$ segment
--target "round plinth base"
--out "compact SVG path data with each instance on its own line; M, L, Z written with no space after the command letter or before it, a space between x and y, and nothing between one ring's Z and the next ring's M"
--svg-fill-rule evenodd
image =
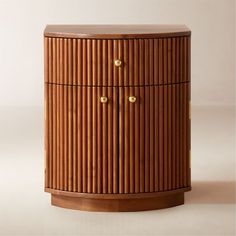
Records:
M190 190L190 188L186 189L163 192L150 193L130 194L82 194L70 193L61 191L53 190L46 190L47 192L51 192L51 204L55 206L72 209L87 211L115 212L119 212L140 211L160 209L172 207L184 204L184 192Z

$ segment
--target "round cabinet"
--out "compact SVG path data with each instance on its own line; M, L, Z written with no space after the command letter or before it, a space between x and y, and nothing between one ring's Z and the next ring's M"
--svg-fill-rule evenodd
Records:
M86 25L48 25L44 33L45 59L45 191L51 193L52 205L68 208L92 211L135 211L165 208L179 205L184 203L184 192L191 190L190 170L190 31L186 26L178 25L163 26L159 25Z

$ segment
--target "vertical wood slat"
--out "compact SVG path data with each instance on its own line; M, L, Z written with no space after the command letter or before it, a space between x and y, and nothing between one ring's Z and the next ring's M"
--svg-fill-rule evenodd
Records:
M124 88L124 96L126 99L124 100L123 109L124 115L123 113L124 130L123 134L124 138L123 140L124 144L124 148L123 152L124 158L124 193L129 193L130 191L130 170L131 164L129 159L130 147L129 137L130 133L129 128L129 123L130 119L129 112L129 103L127 99L129 95L128 88ZM124 44L124 64L126 65L124 68L124 76L123 81L124 79L124 84L126 87L129 83L129 62L129 56L130 58L129 51L129 41L125 39Z
M187 89L186 84L183 84L183 91L182 89L183 97L183 117L182 121L183 125L183 187L187 186L187 174L188 170L187 165L187 159L188 153L187 155L188 150L187 135L187 129L188 119L187 110L186 106L188 105L187 96L186 97Z
M44 81L45 83L49 82L49 64L50 60L49 55L49 47L50 49L49 42L50 38L46 38L45 36L44 41ZM47 93L44 94L47 95Z
M72 122L73 116L72 112L73 114L72 108L73 110L72 104L73 100L72 94L73 96L72 89L73 89L72 87L68 87L68 191L72 191L73 177L73 149L73 141L72 137L73 131L73 120Z
M87 136L87 91L88 93L87 89L82 89L82 128L82 149L82 170L83 182L82 184L83 188L83 192L87 192L87 139L88 141Z
M154 191L154 173L155 169L154 160L154 117L154 87L152 86L150 88L149 86L149 128L150 132L149 133L149 144L150 142L149 149L149 180L150 184L149 191L152 192ZM154 78L153 80L154 72L154 67L153 63L154 59L154 53L153 51L154 47L154 42L152 38L150 41L149 39L149 83L152 85L154 84Z
M171 38L168 38L167 43L167 78L168 76L167 83L168 83L167 88L167 130L166 129L167 135L167 156L168 160L167 165L168 165L167 170L168 168L168 174L167 172L168 178L167 188L169 191L172 187L172 171L171 167L172 159L171 161L172 153L172 147L171 138L172 134L171 119L172 115L171 110L171 105L172 107L171 100L172 91L171 87L172 79L171 67L172 53L171 54L172 47L171 43Z
M149 89L148 87L144 87L144 96L143 98L145 102L144 104L145 110L145 119L144 117L145 123L145 148L144 146L145 152L145 159L144 163L145 177L145 192L149 192L150 174L149 175L150 161L150 155L149 150L150 152L149 145L150 139L149 134L150 130L149 125L149 118L150 116L149 111L150 99ZM149 70L149 49L148 51L149 45L149 41L150 40L146 39L144 41L144 54L145 60L144 77L145 81L148 81L148 83L150 78L149 75L150 71Z
M176 82L176 38L172 38L171 41L171 49L172 47L171 54L171 71L172 75L171 80L174 85Z
M159 68L158 66L159 62L159 54L158 56L159 50L158 39L154 39L154 43L153 48L154 52L153 61L153 82L154 86L156 83L156 86L159 82L158 81L159 75L158 77Z
M183 38L181 38L183 37L179 38L179 81L177 82L182 82L184 81L183 70L183 57L184 53L183 46Z
M171 178L172 184L172 188L175 189L177 188L176 179L177 179L176 170L176 114L176 89L177 85L175 83L173 86L172 84L171 99L171 136L171 144L172 142L171 149L171 154L172 160L171 158L172 167L171 165L172 171L172 180Z
M77 151L78 153L77 146L77 90L75 86L73 86L72 89L72 134L72 152L73 150L72 157L72 173L73 171L72 178L72 189L75 193L77 190ZM72 41L72 66L73 64L72 71L72 79L73 83L76 83L77 77L77 41L78 40L74 39Z
M139 87L135 87L134 90L134 94L137 100L133 105L134 105L134 121L133 119L134 125L134 144L135 148L134 155L134 163L135 161L134 170L134 180L135 184L134 185L134 189L135 193L141 192L140 191L140 155L139 151L140 143L140 108L139 104L140 102L140 98L139 91L140 91ZM128 102L127 100L126 102ZM138 68L137 69L138 71Z
M102 139L103 139L102 145L103 163L103 168L102 166L103 172L103 181L102 179L103 185L103 193L107 193L108 191L108 148L107 144L108 130L107 126L108 120L108 104L103 104L102 109L102 117L103 129L103 135ZM107 80L108 76L107 71L107 42L105 41L103 41L102 46L102 57L103 61L102 70L103 84L106 85L107 85ZM104 87L102 88L103 94L102 96L104 96L108 97L108 94L107 87ZM112 101L107 101L110 103L112 103Z
M60 190L63 190L64 188L64 167L63 163L64 151L64 133L63 114L63 103L64 99L63 88L62 86L58 86L59 88L59 92L60 96L59 103L60 110L59 115L59 126L60 132L59 130L60 136L60 141L59 145L60 151L60 171L59 182ZM59 78L60 84L63 84L64 71L63 60L64 54L64 50L63 40L61 39L59 39Z
M113 104L114 102L116 108L114 109L113 110L113 193L118 193L119 191L119 151L118 147L119 141L118 133L119 125L118 115L119 107L119 94L117 90L113 90ZM113 48L112 46L113 58L112 63L116 59L118 59L118 45L117 40L114 40L112 43ZM114 64L112 64L113 71L113 83L112 81L113 86L117 86L119 84L118 77L118 70L121 68L114 68Z
M159 117L159 154L159 190L162 191L164 190L164 101L164 87L162 86L160 86L158 90L159 90L159 107L158 111Z
M91 192L93 193L97 193L97 182L96 184L97 178L97 99L98 101L97 94L97 90L96 88L92 88L92 126L92 158L91 162L92 176L92 187ZM93 78L95 76L94 74Z
M113 108L114 110L113 103L113 97L114 92L112 88L110 89L108 89L108 118L107 116L108 122L108 127L107 125L108 133L107 138L108 152L107 150L108 160L108 171L107 175L108 181L108 193L113 193L113 158L114 160L113 151L113 126L115 126L115 124L113 122ZM108 73L108 77L110 76Z
M175 117L176 137L175 135L176 151L175 165L176 173L176 187L180 186L180 174L179 170L180 162L179 164L180 158L180 128L179 124L180 118L179 113L180 115L180 109L179 90L179 86L176 86L175 95L176 106L175 107L175 113L176 117Z
M102 95L102 88L100 87L98 87L97 96L97 193L102 193L102 123L102 103L101 105L99 98L104 95ZM101 65L102 61L102 42L103 41L99 40L97 42L97 75L98 85L102 84L102 69L100 65Z
M137 104L133 103L129 103L131 102L127 101L129 104L129 118L130 116L129 125L130 131L129 135L129 139L126 141L129 142L130 149L129 150L129 155L130 173L130 184L129 182L130 188L130 193L134 193L135 185L134 186L135 170L135 129L134 124L135 116L134 118L135 105ZM135 96L133 87L129 87L128 89L128 93L126 99L128 100L129 98L129 96ZM134 68L133 65L132 68Z
M108 123L107 116L107 105L106 103L102 105L102 121L101 119L102 125L102 164L103 162L102 169L102 184L103 188L102 189L102 193L107 193L107 185L108 179L107 181L108 173L108 155L107 138L107 121ZM106 96L107 98L107 87L103 87L102 90L102 96ZM111 102L113 101L109 101L107 102Z
M119 157L118 155L119 163L119 193L124 193L124 166L125 162L124 157L124 143L129 140L126 140L124 142L124 110L125 98L128 95L124 93L124 89L123 88L119 88L119 122Z
M118 41L116 40L114 40L112 44L113 45L113 49L112 49L113 51L112 66L114 68L113 71L112 86L118 86L119 84L119 79L118 79L120 67L114 67L114 61L114 60L119 59L118 54Z
M102 105L99 100L98 98L97 100L97 193L102 193L102 127L103 123L101 122L102 120ZM102 89L100 86L97 93L99 99L102 95ZM98 53L98 56L100 56L100 53Z
M92 96L91 100L92 104L91 103L92 111L92 118L91 116L92 122L91 120L92 126L92 149L91 172L91 183L92 181L91 192L93 193L97 193L97 172L98 174L97 167L97 141L97 101L98 99L96 86L90 89L92 89ZM98 65L97 54L97 42L96 40L92 40L92 84L97 85L97 74L98 70L97 69Z
M167 145L168 149L167 151L168 163L167 161L168 168L167 166L168 171L167 173L168 177L168 181L167 188L169 191L172 187L172 139L171 141L172 133L172 125L171 121L172 115L173 115L171 111L172 105L172 99L171 101L172 94L172 90L173 90L171 86L169 84L167 87L167 123L167 128L168 126L166 133L167 131L167 137L168 135L167 141Z
M115 105L114 100L115 92L113 88L109 88L111 89L108 89L108 118L107 116L108 122L108 137L107 135L108 143L108 193L113 193L113 172L114 172L113 168L113 164L115 160L115 156L113 155L114 151L113 143L114 135L116 135L113 130L113 127L115 127L114 118L114 113ZM112 56L113 58L113 47L112 42L110 39L107 44L107 56L108 60L107 65L107 84L111 83L113 75Z
M78 86L76 91L77 93L77 156L77 190L78 192L82 192L83 188L82 189L83 184L82 167L83 169L82 162L82 147L83 149L82 142L82 111L82 88ZM81 77L81 73L80 71L80 75ZM79 74L79 71L78 72Z
M56 175L56 188L59 189L60 189L59 180L60 182L60 157L61 159L60 152L60 131L59 122L60 106L59 102L60 102L59 86L56 86L56 124L56 131L57 129L56 136L56 170L57 168ZM60 69L59 65L60 61L59 62L60 57L59 53L59 39L57 38L55 42L56 46L55 45L56 51L56 77L56 81L59 81L59 77Z
M134 154L134 192L136 193L140 192L140 154L139 150L140 144L140 107L139 105L141 101L140 98L140 91L139 87L135 87L134 89L133 87L133 92L137 99L136 103L134 107L134 147L135 145ZM139 41L135 39L134 48L135 57L134 60L134 79L136 84L139 84L140 75L139 66ZM126 116L128 114L125 114L125 118Z
M164 146L163 151L164 169L164 190L167 190L168 188L168 177L169 179L168 172L168 90L167 86L164 86L163 93L163 98L164 102L163 109L164 110L163 115L163 122L164 120L163 129L163 138Z
M93 142L92 137L92 89L93 88L89 87L87 89L87 102L86 106L87 110L87 137L86 135L87 143L87 161L87 191L88 193L92 193L92 140ZM90 84L92 83L92 41L87 39L87 83Z
M128 100L124 101L124 139L124 164L125 168L124 175L124 193L129 193L130 191L130 166L131 164L129 159L130 149L129 134L130 136L130 128L129 124L130 120L129 106L129 102L127 101ZM124 96L127 98L129 95L129 90L128 88L124 88Z
M62 86L58 86L59 92L59 100L58 98L60 112L59 113L58 117L59 119L58 124L59 122L59 136L60 134L59 141L59 155L60 153L59 160L59 164L60 168L59 173L59 189L62 190L63 190L63 157L64 147L63 142L64 138L63 125L63 88Z
M187 117L188 115L187 124L187 148L187 166L188 172L187 181L187 185L190 186L191 184L191 162L190 158L191 152L191 119L190 115L191 105L191 95L190 86L188 83L187 88Z
M52 63L53 57L52 48L53 50L52 43L52 38L48 38L48 43L47 47L48 45L47 49L46 47L44 48L48 50L47 51L47 52L44 53L47 54L48 54L48 81L45 81L50 83L54 81L52 79L53 75L52 77L53 71L53 67Z
M139 154L140 152L139 161L139 169L140 175L139 182L140 184L139 189L140 193L145 192L145 149L144 144L145 136L144 138L145 132L145 121L144 117L145 111L145 103L144 96L145 90L144 92L144 87L140 87L139 94L139 101L140 117L139 132L140 136L138 137L139 139ZM140 39L139 38L139 81L140 85L144 85L145 77L144 70L143 66L140 66L144 64L144 40Z
M50 158L49 151L49 114L49 99L48 97L49 93L47 84L45 84L44 87L44 173L45 183L44 181L45 187L50 187L49 176L50 175L49 170L49 162Z
M118 193L119 181L119 174L118 163L119 153L118 144L119 140L118 139L118 131L119 127L120 126L114 125L119 123L118 118L119 112L118 114L119 102L119 96L118 92L119 92L117 89L113 88L113 105L114 103L113 112L113 193Z
M49 78L49 67L48 69L49 64L48 43L49 42L48 38L44 38L44 82L45 80L44 89L44 169L45 187L49 187L49 143L49 100L48 95L49 93L48 88L46 83L48 82Z
M88 193L92 193L92 146L92 140L93 142L92 135L92 89L93 88L89 87L87 89L87 105L86 103L87 111L87 137L86 135L87 143L87 165L87 191ZM89 72L88 76L88 80L91 80L91 75ZM88 70L91 70L91 68L88 68Z
M145 164L145 192L149 192L150 190L150 172L149 174L150 166L150 147L149 149L150 141L150 126L149 128L150 122L150 113L149 115L150 107L150 97L149 88L147 87L144 88L145 92L144 98L145 102Z
M124 105L127 101L129 108L129 125L128 123L129 129L129 136L126 142L129 142L129 151L128 156L124 157L129 160L129 193L133 193L134 191L134 176L135 178L134 171L135 167L134 156L135 145L134 140L134 108L135 104L133 104L128 101L129 97L130 96L134 96L133 88L132 87L128 87L125 95L127 100L124 101ZM134 42L133 40L129 40L129 66L129 84L133 84L135 79L134 74Z
M52 89L52 125L53 123L52 128L53 132L52 139L52 144L53 148L52 155L53 162L52 167L52 178L53 180L52 187L56 189L56 179L57 175L56 170L56 138L57 140L56 135L57 135L56 132L57 131L56 126L56 88L55 85Z
M126 97L123 89L121 88L119 88L119 158L119 193L124 193L124 170L125 170L124 166L125 162L124 151L124 106ZM122 59L123 57L122 49L123 51L123 45L122 40L118 40L117 53L117 58L118 58ZM120 66L118 69L118 83L116 83L120 86L121 86L125 83L123 82L124 78L123 70Z
M183 141L183 131L184 133L183 126L183 122L182 122L184 118L183 109L183 86L180 86L179 89L179 117L180 115L179 122L179 131L180 129L179 135L180 139L179 150L180 155L179 164L180 182L180 187L183 187L184 183L184 168L183 170L184 162L184 158Z
M154 153L154 133L155 129L154 114L154 86L150 86L152 87L149 87L149 123L149 131L150 129L149 136L149 172L149 178L150 186L149 191L152 192L154 191L154 185L155 181L154 180L155 172Z
M157 191L159 191L159 178L160 180L159 171L160 158L159 151L160 144L159 141L159 129L160 131L159 124L159 88L160 87L156 86L154 88L154 108L153 106L154 112L154 150L154 161L155 177L154 175L155 181L155 186L154 190Z
M49 163L49 187L52 188L53 188L53 170L52 172L53 164L53 116L52 118L53 112L53 101L52 97L53 91L51 86L48 86L48 102L49 106L48 113L48 138L49 142L48 146L49 150L48 149L49 157L48 155L49 161L48 161Z

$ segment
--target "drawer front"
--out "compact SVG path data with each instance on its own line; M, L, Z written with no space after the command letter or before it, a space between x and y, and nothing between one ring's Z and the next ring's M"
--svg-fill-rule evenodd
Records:
M113 40L91 39L79 39L55 38L45 37L44 41L45 51L45 82L57 84L93 86L125 86L152 85L169 84L185 82L190 80L190 36L176 37L153 39L135 39Z

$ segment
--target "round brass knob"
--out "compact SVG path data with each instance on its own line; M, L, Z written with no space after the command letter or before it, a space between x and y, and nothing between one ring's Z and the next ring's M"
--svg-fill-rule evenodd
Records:
M136 102L136 97L134 96L130 96L129 98L129 102L134 103Z
M102 96L101 98L100 96L100 102L103 103L107 103L108 102L108 98L106 96Z
M118 59L117 58L114 62L114 63L116 67L120 67L122 65L122 61Z

